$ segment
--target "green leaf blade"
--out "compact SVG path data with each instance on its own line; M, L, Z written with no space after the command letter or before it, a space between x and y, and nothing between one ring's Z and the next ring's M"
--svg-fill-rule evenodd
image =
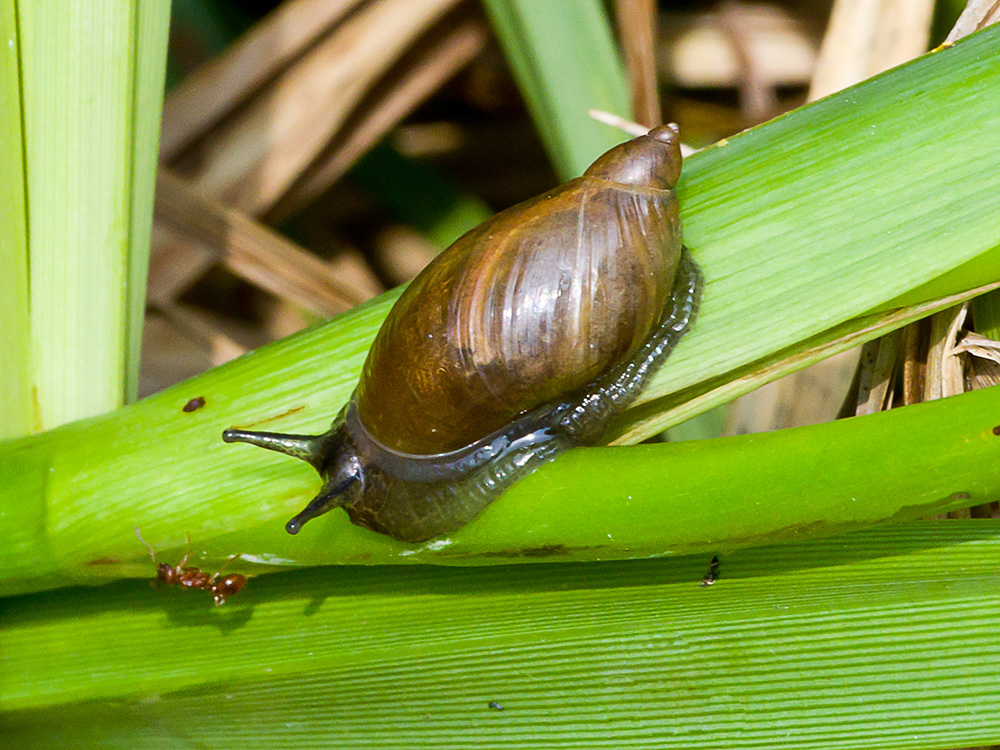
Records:
M0 710L9 735L27 743L98 736L130 745L156 740L174 748L196 736L210 747L253 743L285 747L581 747L686 748L761 747L921 748L994 743L1000 736L1000 721L988 698L999 686L1000 650L989 646L1000 583L992 571L1000 562L1000 526L995 520L939 523L915 522L803 543L753 549L723 556L720 579L710 589L699 586L708 557L615 564L452 570L429 567L408 570L329 568L252 580L241 596L217 610L203 591L149 590L141 584L65 592L62 598L7 600L0 622L6 648L0 667ZM489 700L505 706L502 713L487 708Z
M166 73L170 4L159 0L135 0L134 11L135 16L133 50L130 130L131 134L130 179L126 187L130 218L126 267L128 283L124 314L125 321L124 402L134 401L137 396L143 325L146 307L146 283L150 255L155 181L158 163L160 125Z
M162 2L123 0L44 0L19 4L22 60L30 255L31 341L35 392L40 424L45 428L115 409L134 388L141 330L148 249L169 5Z
M1000 108L978 106L996 95L991 60L997 46L995 31L968 38L959 46L931 55L790 113L689 158L679 184L685 240L702 264L708 282L698 324L642 397L650 400L764 357L765 349L782 348L857 316L860 309L872 310L964 263L989 254L991 275L981 283L997 279L1000 261L991 254L1000 244L1000 212L994 211L1000 178L985 154L981 136L1000 125ZM968 65L948 56L958 50L969 53ZM702 336L713 338L712 351L698 344ZM914 247L925 248L917 260L911 253Z

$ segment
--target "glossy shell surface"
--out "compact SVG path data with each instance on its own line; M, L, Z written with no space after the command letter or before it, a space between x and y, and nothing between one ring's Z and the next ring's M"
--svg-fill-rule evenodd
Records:
M369 355L357 392L358 413L373 437L394 450L418 455L454 451L493 432L523 413L586 385L635 352L662 318L680 257L680 229L676 198L671 190L627 188L599 178L585 177L573 181L544 196L507 210L461 238L408 287L379 333Z

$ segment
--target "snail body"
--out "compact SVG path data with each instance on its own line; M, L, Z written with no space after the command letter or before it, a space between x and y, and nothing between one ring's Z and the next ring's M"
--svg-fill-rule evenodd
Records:
M294 535L308 520L339 506L345 508L352 522L404 541L423 541L466 525L515 481L568 448L596 443L612 419L635 399L690 325L700 296L700 272L682 245L678 202L674 189L682 164L676 132L666 125L608 151L579 178L502 212L460 238L420 273L397 301L373 343L354 394L324 435L312 436L225 430L225 442L246 442L307 460L325 480L321 491L285 528Z

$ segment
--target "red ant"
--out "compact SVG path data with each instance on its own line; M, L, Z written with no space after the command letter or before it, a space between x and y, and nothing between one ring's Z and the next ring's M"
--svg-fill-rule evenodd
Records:
M242 553L230 556L220 570L211 576L196 567L186 565L190 554L191 538L188 532L188 550L178 565L172 566L166 563L157 563L157 579L150 585L180 586L204 590L212 592L216 607L224 604L226 598L234 595L241 591L247 582L247 577L242 574L229 574L219 580L219 577L226 566L234 559L240 557ZM156 561L154 548L140 535L138 527L134 527L137 537L148 549L155 565Z

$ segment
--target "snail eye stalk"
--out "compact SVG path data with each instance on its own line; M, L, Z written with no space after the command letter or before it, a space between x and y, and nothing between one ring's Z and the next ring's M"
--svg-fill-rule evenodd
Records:
M284 454L303 460L317 468L322 458L320 454L324 436L293 435L276 433L247 431L236 429L228 429L223 432L222 438L225 443L241 442Z

